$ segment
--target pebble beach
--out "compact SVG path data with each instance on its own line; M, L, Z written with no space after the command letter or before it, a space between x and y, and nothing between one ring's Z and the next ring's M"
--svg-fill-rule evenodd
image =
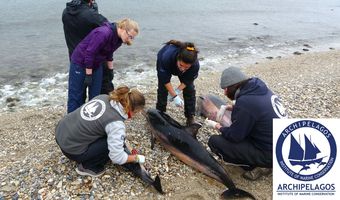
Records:
M151 132L144 117L140 115L127 122L127 138L131 146L140 150L146 157L145 166L153 177L159 174L165 195L158 194L152 187L148 187L131 173L116 165L109 164L104 175L98 178L84 177L77 174L75 170L76 164L64 157L54 139L54 129L57 123L66 112L66 106L48 106L40 108L28 108L12 112L6 112L0 113L0 200L5 199L188 199L200 199L204 200L220 199L220 194L226 189L224 185L208 177L186 165L173 156L156 142L155 149L151 150L150 136ZM282 100L288 112L290 118L340 118L340 50L330 50L325 52L304 53L300 55L293 54L283 58L279 57L261 60L251 65L242 67L243 71L250 76L260 77ZM272 199L272 175L253 182L246 180L241 177L243 170L238 167L225 164L219 160L230 175L238 187L251 193L258 199ZM197 95L214 94L226 99L219 87L220 73L202 69L196 82ZM157 84L156 74L153 79L144 82L140 89L146 95L147 101L146 109L155 107ZM198 140L206 147L209 136L219 133L203 126L198 132ZM169 105L167 113L181 123L185 123L183 111ZM197 121L203 122L203 118L197 117Z

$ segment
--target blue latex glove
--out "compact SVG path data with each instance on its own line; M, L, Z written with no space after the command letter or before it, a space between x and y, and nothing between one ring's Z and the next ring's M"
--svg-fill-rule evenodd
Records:
M177 95L174 99L173 97L173 102L175 105L175 106L179 107L183 107L184 105L184 103L180 96Z
M145 163L145 156L137 154L136 157L136 161L134 162L138 163L143 164Z
M204 125L211 128L216 128L216 126L218 123L212 120L209 120L207 117L205 121L204 120Z
M170 102L172 102L174 98L168 93L167 100ZM176 95L180 95L182 91L177 88L176 90L175 88L175 91Z

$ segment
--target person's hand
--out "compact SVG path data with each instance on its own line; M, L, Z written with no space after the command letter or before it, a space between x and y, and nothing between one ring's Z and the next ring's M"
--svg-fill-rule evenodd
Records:
M137 163L144 164L145 162L145 156L137 154L136 157L135 163L136 162Z
M84 82L85 87L88 87L92 85L92 75L90 75L86 74L84 81Z
M175 105L175 106L179 107L183 107L184 105L184 103L180 96L177 95L174 99L173 97L173 101Z
M169 94L171 93L168 93L167 101L168 100L170 102L172 102L174 98ZM177 88L176 90L175 88L175 91L176 95L180 95L182 91Z
M211 128L216 128L216 126L218 123L212 120L209 120L207 117L205 121L204 120L204 125Z
M233 110L233 105L227 105L226 110L231 111Z
M227 106L225 105L221 105L221 106L218 112L217 111L216 120L217 122L221 122L222 119L227 108Z
M177 88L176 87L175 92L178 96L179 95L183 92L179 89Z

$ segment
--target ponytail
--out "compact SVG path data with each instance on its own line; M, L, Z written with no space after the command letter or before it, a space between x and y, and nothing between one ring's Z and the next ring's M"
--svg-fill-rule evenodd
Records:
M169 45L174 45L180 49L178 54L177 56L177 60L183 61L184 63L193 64L197 59L197 55L199 52L199 50L195 47L194 43L188 42L182 42L175 40L171 40L164 44Z
M143 109L145 105L145 99L144 95L137 90L135 89L129 89L129 87L125 86L121 86L119 87L110 93L110 100L113 100L119 102L123 107L125 112L128 113L129 111L133 111L133 112L137 110Z

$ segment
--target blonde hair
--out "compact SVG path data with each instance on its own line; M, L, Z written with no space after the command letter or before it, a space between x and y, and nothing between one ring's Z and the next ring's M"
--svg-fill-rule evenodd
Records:
M117 24L118 28L123 29L127 31L134 30L138 35L139 31L139 28L138 23L133 20L129 19L130 18L126 18L124 19L123 19L117 22Z
M145 105L145 98L143 94L136 89L130 89L129 87L122 85L124 86L120 86L109 94L110 100L113 100L119 102L123 107L126 113L128 113L128 111L135 111L143 109Z

